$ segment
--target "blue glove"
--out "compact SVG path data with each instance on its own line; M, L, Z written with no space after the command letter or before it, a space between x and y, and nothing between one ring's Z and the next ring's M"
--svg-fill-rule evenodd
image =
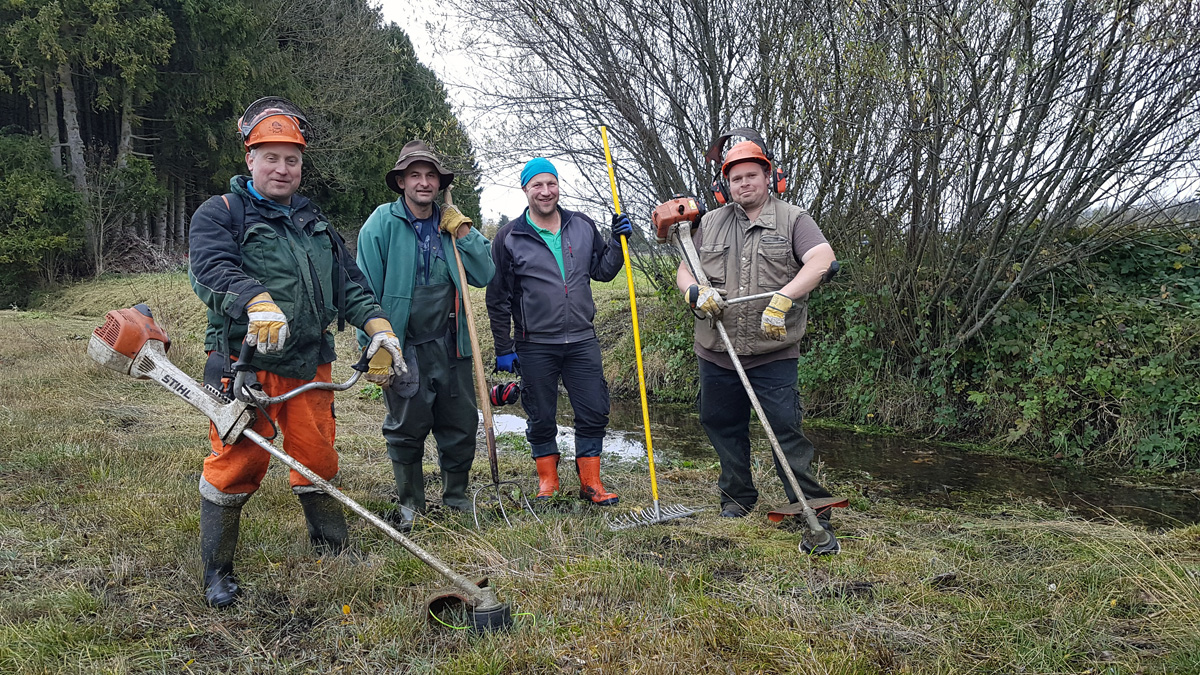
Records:
M620 236L630 236L633 231L633 227L628 217L622 214L613 214L611 222L611 229L613 240L619 240Z
M496 371L515 372L515 368L519 363L517 353L514 352L509 354L496 357Z

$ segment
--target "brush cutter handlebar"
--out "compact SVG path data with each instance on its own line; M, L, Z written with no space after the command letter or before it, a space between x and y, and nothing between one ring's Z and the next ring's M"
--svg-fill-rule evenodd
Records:
M265 396L257 383L252 364L256 348L243 342L238 359L233 365L236 375L234 385L234 393L238 399L264 409L268 406L286 401L308 391L319 390L344 391L353 386L368 368L369 360L364 349L358 362L350 366L355 372L343 383L323 382L311 382L274 397Z

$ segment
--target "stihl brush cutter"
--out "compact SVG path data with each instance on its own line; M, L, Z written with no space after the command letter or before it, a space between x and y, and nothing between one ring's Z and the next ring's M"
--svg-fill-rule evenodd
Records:
M356 372L344 383L310 383L279 396L267 397L258 386L249 364L254 347L243 347L235 382L233 400L208 386L202 386L175 366L166 355L170 342L167 335L156 323L149 308L140 303L136 307L107 312L104 324L95 330L88 344L88 355L98 363L114 371L141 379L152 379L206 415L225 444L232 444L242 437L249 439L394 540L449 581L455 589L430 599L428 607L447 608L461 603L467 606L473 629L484 631L505 628L512 625L510 606L500 602L494 589L488 586L486 579L477 585L422 548L252 429L253 424L260 414L269 419L265 412L268 405L281 402L310 389L344 390L354 385L368 366L365 357L352 367Z

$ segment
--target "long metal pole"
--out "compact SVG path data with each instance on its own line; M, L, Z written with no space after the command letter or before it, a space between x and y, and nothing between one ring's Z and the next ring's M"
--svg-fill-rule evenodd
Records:
M502 605L499 601L494 589L490 587L480 587L462 575L457 573L439 559L393 528L380 518L340 491L300 462L276 447L255 431L246 429L243 435L304 477L372 525L379 529L422 561L450 581L453 585L475 601L475 609L485 611L498 608Z

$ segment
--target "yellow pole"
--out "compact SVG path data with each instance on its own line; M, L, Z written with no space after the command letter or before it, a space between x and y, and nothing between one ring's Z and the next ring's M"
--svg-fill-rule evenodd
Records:
M659 498L657 486L644 374L634 282L631 268L628 245L626 236L621 236L620 240L622 248L631 308L632 322L641 405L645 433L650 479L655 511L659 512ZM606 128L603 124L600 128L605 154L615 210L616 214L621 214L621 209Z

